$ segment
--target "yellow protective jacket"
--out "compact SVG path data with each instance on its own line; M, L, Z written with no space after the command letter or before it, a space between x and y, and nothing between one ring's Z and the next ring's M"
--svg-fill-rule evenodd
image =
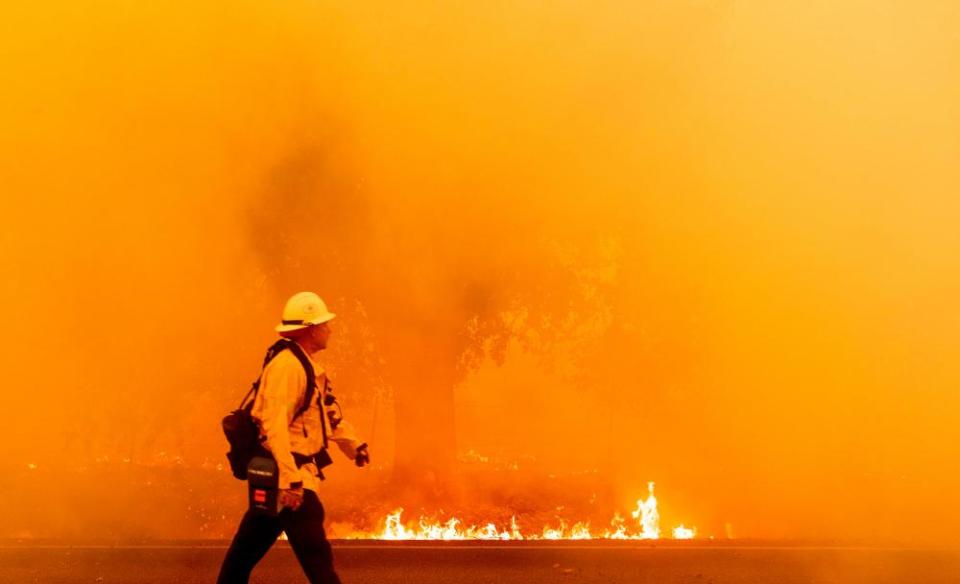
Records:
M345 420L340 421L335 430L331 430L329 417L321 424L321 415L327 416L327 408L323 406L327 386L325 369L308 354L316 375L316 389L309 408L294 420L295 414L306 398L306 372L299 360L290 350L283 350L272 359L263 370L260 387L255 397L251 414L259 429L262 444L273 454L279 468L279 488L286 489L300 481L304 488L317 492L319 488L318 470L313 461L297 468L292 452L310 456L321 450L324 445L323 432L326 427L328 440L335 443L348 458L354 459L361 443L355 435L352 426Z

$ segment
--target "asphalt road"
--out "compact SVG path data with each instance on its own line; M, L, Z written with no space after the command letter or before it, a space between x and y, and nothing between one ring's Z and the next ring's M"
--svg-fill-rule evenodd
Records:
M345 584L434 583L476 584L601 583L662 584L808 584L812 583L917 584L960 583L960 550L904 550L892 549L750 546L679 546L600 542L538 543L367 543L341 542L334 545L337 568ZM207 544L133 547L14 546L0 547L0 583L89 584L138 583L188 584L213 582L226 546ZM257 568L250 582L264 584L306 582L289 547L279 543Z

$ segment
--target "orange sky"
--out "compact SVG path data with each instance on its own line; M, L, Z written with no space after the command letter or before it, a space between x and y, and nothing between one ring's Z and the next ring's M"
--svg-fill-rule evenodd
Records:
M3 354L9 457L14 463L170 451L195 462L221 455L216 422L251 376L285 297L301 288L316 289L343 318L329 362L350 390L363 427L380 391L412 392L411 383L455 384L456 447L604 470L628 504L652 478L670 511L706 526L732 522L740 536L897 538L910 543L959 542L960 315L955 301L960 291L960 15L952 2L807 2L802 7L724 2L477 3L474 7L424 3L99 2L9 6L0 43L0 151ZM379 451L392 454L390 415L380 414Z

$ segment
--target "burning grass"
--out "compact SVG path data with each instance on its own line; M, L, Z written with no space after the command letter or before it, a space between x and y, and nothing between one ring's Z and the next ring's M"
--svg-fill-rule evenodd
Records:
M607 526L592 527L589 520L570 522L560 517L539 527L537 520L523 521L514 513L507 523L499 523L495 520L465 521L457 516L439 519L434 515L420 515L419 519L403 519L404 508L399 508L388 514L379 522L383 529L371 530L357 529L344 525L339 527L345 531L339 536L350 539L413 540L493 540L506 541L529 540L652 539L661 538L660 519L657 500L654 494L654 482L649 482L647 496L638 500L636 509L630 513L632 522L616 511ZM696 528L686 528L682 524L672 529L673 539L693 539L696 534Z

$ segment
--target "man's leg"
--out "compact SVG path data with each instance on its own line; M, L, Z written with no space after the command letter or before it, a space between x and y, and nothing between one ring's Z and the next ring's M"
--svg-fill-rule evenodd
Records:
M340 580L333 568L332 550L326 537L323 525L324 517L324 510L317 496L313 491L305 490L303 504L295 513L286 509L280 518L292 548L311 584L340 584Z
M247 584L252 570L268 551L281 532L280 522L276 517L272 517L247 511L240 524L222 565L217 584Z

